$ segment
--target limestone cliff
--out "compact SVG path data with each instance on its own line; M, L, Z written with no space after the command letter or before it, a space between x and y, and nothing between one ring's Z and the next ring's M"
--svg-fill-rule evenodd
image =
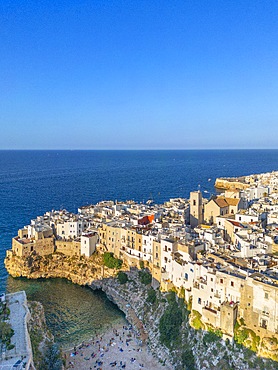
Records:
M29 331L32 347L34 363L37 369L39 367L39 363L41 360L46 346L50 343L54 343L54 338L48 329L46 324L44 310L43 306L40 302L32 301L28 301L28 306L31 316L31 317L28 323L28 333Z
M249 187L250 185L245 183L244 180L244 178L233 178L229 179L223 178L217 178L215 182L215 188L219 189L228 190L244 190L244 189Z
M54 338L47 326L45 317L44 308L40 302L32 301L28 301L28 307L30 311L31 317L28 323L28 333L29 331L32 346L34 365L37 370L41 370L46 369L46 363L49 369L54 363L57 369L63 369L62 358L62 354L58 346L54 342ZM49 357L49 352L52 354Z
M179 370L190 369L246 369L277 369L277 362L256 357L256 353L243 347L227 343L220 338L203 330L195 330L189 326L189 314L184 304L184 300L180 300L179 306L183 307L183 321L179 335L179 340L168 348L161 344L160 337L160 320L168 306L167 293L163 293L158 290L155 291L156 301L152 304L147 301L150 286L142 284L137 269L128 270L128 266L122 266L128 276L128 282L122 285L115 277L117 271L103 266L101 255L95 254L89 259L82 257L67 257L58 253L45 257L34 254L25 259L10 255L4 262L8 271L14 277L22 276L34 279L55 277L64 278L81 285L87 285L94 289L102 289L110 300L117 304L120 309L124 312L127 318L137 329L139 339L146 343L155 357L165 364L167 368ZM277 353L277 344L270 338L264 338L259 347L259 354L274 358Z
M14 277L25 277L30 279L45 278L65 278L79 285L89 285L96 280L107 277L115 276L116 271L109 269L102 264L102 256L96 253L89 258L86 258L82 256L71 256L73 257L66 256L61 253L56 253L46 256L41 256L33 253L25 259L14 255L6 257L5 262L5 266L9 274ZM123 269L127 269L127 266L123 265Z

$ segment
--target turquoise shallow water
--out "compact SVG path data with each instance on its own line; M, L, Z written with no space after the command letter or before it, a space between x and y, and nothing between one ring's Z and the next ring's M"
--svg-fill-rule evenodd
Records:
M7 291L10 292L21 290L25 290L29 300L36 300L42 302L44 307L47 323L49 328L54 335L56 340L65 348L70 348L74 345L80 343L84 340L90 339L93 335L116 322L124 322L124 315L115 305L106 298L105 294L100 291L94 291L87 287L82 287L74 284L64 279L40 279L35 281L26 279L15 279L8 276L7 283Z

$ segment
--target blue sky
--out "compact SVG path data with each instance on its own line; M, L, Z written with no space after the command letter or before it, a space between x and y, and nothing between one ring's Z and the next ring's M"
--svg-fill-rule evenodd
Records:
M277 148L278 126L278 2L250 0L234 1L191 0L175 1L153 0L131 1L77 0L53 1L3 0L0 4L0 149L153 149L236 148Z

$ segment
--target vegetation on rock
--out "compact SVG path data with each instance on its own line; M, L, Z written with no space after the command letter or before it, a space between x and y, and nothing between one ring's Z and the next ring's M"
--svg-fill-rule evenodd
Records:
M117 278L120 284L124 284L128 281L128 277L126 273L121 271L119 273L118 271Z
M141 270L140 272L139 270L139 275L141 283L145 285L151 284L152 280L152 275L148 272L150 271L145 270Z
M236 343L240 345L244 345L245 346L254 352L257 352L260 342L260 337L256 335L254 331L245 327L241 326L239 322L236 322L235 329L235 333L234 338Z
M44 370L51 369L62 370L62 355L60 349L55 345L53 335L50 333L46 324L43 307L41 303L32 301L28 301L28 307L31 314L31 318L28 324L28 329L30 336L32 346L33 358L35 366L37 370Z
M0 302L0 344L5 346L7 350L10 350L14 348L14 345L11 344L11 339L14 334L14 331L11 327L10 323L8 322L10 313L10 309L8 307L6 303L4 303Z
M204 329L204 325L201 320L201 316L202 316L198 311L192 310L191 323L192 327L196 329L197 330Z
M147 296L146 300L147 302L152 304L155 303L156 299L156 291L151 287L147 292Z
M189 346L182 351L181 360L181 364L184 369L193 370L195 370L195 360L193 352L191 348Z
M7 350L10 350L14 348L14 345L11 344L11 339L14 334L14 331L9 323L4 321L1 321L0 324L0 343L3 345L5 345Z
M42 363L42 367L39 368L39 370L62 370L63 366L62 356L61 351L59 347L56 343L52 344L49 344L45 352L45 355Z
M170 348L173 343L179 336L182 322L182 311L178 304L176 300L176 296L174 292L170 292L167 297L168 301L168 306L164 312L159 322L160 342Z
M105 252L103 256L103 262L106 267L113 269L120 269L122 267L123 261L120 259L114 257L113 253L109 252Z

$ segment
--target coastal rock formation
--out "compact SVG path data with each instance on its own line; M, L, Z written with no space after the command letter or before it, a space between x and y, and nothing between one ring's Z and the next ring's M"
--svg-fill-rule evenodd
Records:
M29 279L48 278L65 278L76 284L83 285L90 285L93 281L107 277L115 276L116 270L109 269L103 265L102 256L96 253L89 258L86 258L82 256L66 256L61 253L54 253L51 255L45 256L41 256L33 252L31 255L26 258L22 258L14 255L12 256L8 256L5 260L5 266L10 275L14 277L25 277ZM128 269L124 264L123 269Z
M32 347L33 357L34 363L36 370L55 369L64 369L63 365L62 354L61 350L58 345L54 342L54 338L47 326L45 317L44 308L40 302L33 301L29 301L28 306L31 315L30 319L28 323L28 331L30 336Z
M104 266L102 262L102 256L96 253L88 259L81 256L75 256L69 257L59 253L48 256L41 256L34 254L26 258L20 258L16 256L10 256L5 259L5 265L10 275L14 277L25 277L30 279L47 278L65 278L76 284L90 286L93 290L100 289L104 291L109 299L117 305L124 313L127 319L137 330L138 338L143 344L150 341L151 337L153 342L156 357L166 364L171 362L165 358L165 350L164 346L161 347L157 336L158 322L161 313L161 309L158 313L157 322L151 321L150 326L155 328L155 335L152 330L148 331L145 327L143 310L146 308L145 303L147 291L144 285L140 284L136 275L136 270L130 273L133 278L129 282L128 286L119 284L115 277L119 270L110 269ZM122 270L126 270L129 268L123 264ZM157 337L155 343L152 335ZM172 358L168 352L168 359Z
M159 320L164 311L166 306L165 302L163 302L159 305L155 305L155 311L150 303L147 303L147 297L149 286L148 287L141 283L138 275L138 271L135 269L127 273L128 275L128 282L125 284L120 284L117 279L111 278L104 279L93 282L90 286L93 289L101 289L111 301L117 305L125 314L126 318L133 326L137 332L137 339L142 341L142 345L147 344L152 353L161 363L165 364L165 369L173 369L172 365L175 360L168 349L159 342Z
M247 183L245 183L245 178L243 177L239 177L241 178L217 178L215 182L215 188L219 189L228 190L243 190L249 187L250 185Z
M260 358L252 351L240 346L226 342L210 331L196 330L190 326L189 321L195 326L197 322L184 305L184 300L180 298L180 305L184 307L183 312L183 320L180 332L180 342L172 343L169 349L161 343L159 327L160 320L169 304L167 300L168 293L156 290L156 302L152 304L147 302L148 292L151 286L142 284L137 269L127 270L127 266L123 266L122 270L126 270L129 282L122 284L115 278L117 271L103 266L101 255L95 254L88 259L81 257L67 257L59 253L43 257L34 254L25 259L14 256L6 259L5 264L10 274L15 277L22 276L34 279L55 277L64 278L81 285L87 285L94 289L100 289L104 291L109 299L115 303L125 314L128 321L137 329L138 339L147 344L153 355L168 368L180 370L185 368L196 369L208 368L213 369L260 369L264 368L277 369L277 362ZM277 343L271 338L264 338L259 345L259 353L264 356L273 357L277 352ZM199 329L204 328L199 317Z
M45 351L48 345L54 343L54 337L48 329L46 323L44 309L40 302L32 301L28 301L28 306L30 313L30 319L28 323L28 330L30 337L32 345L33 357L34 363L36 368L39 368Z

